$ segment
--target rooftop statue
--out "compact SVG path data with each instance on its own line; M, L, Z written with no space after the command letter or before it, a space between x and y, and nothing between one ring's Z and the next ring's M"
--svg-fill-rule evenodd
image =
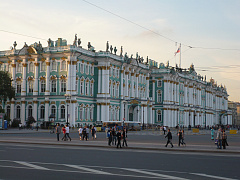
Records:
M123 47L121 45L120 56L121 58L123 55Z
M106 52L109 52L109 44L107 40L106 47Z
M43 48L41 43L40 42L39 40L39 44L37 46L37 50L41 52L43 51Z
M169 61L167 61L166 66L167 69L169 66Z
M28 47L29 46L25 43L27 42L24 42L24 47Z
M13 48L15 50L17 45L16 41L14 41Z
M127 61L128 59L127 51L124 56L124 60Z
M91 46L91 44L92 43L88 42L88 50L90 50Z
M81 38L79 38L78 41L78 45L80 48L81 42Z
M75 34L75 38L73 44L73 46L77 46L77 34Z
M133 55L132 53L130 58L133 59Z
M110 48L110 52L112 55L113 48L111 44Z
M48 42L48 47L52 46L51 45L52 40L49 38L47 42Z
M148 63L149 59L148 61L148 55L147 58L147 65Z
M138 51L136 54L136 59L138 59Z
M114 53L116 56L117 49L115 45L114 49Z

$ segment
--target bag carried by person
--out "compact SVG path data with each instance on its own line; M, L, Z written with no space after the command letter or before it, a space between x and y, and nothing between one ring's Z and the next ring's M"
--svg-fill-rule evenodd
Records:
M217 146L218 142L218 139L215 139L215 143Z

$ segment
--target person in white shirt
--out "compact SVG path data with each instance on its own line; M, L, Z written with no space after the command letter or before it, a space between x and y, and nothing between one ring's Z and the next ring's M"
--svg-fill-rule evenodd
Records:
M82 140L82 133L83 129L82 126L81 126L78 131L79 133L80 140Z
M70 140L71 142L71 137L69 135L69 129L68 125L65 125L66 133L66 138L67 136Z

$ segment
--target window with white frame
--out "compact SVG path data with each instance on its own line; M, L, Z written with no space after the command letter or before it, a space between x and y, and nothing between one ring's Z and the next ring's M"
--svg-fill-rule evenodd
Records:
M17 106L16 111L16 118L18 118L18 120L21 116L21 107L19 106Z
M80 120L83 120L83 108L81 106L79 109L79 116Z
M89 95L89 82L88 79L85 83L85 95Z
M112 96L115 97L115 84L114 86L115 82L112 87Z
M57 63L54 59L52 62L52 71L56 71L57 69Z
M42 105L40 108L40 119L44 119L45 117L45 107Z
M80 63L80 72L83 73L84 73L84 64L82 63Z
M78 79L76 79L75 88L76 92L78 92Z
M51 83L51 92L56 92L56 80L52 80Z
M65 106L63 105L61 105L60 110L60 117L61 119L65 119Z
M162 102L162 92L163 91L159 90L157 92L157 102L160 103Z
M158 80L157 83L157 87L162 87L162 80Z
M87 114L88 116L88 108L86 106L85 111L85 120L89 119L88 118Z
M17 93L21 93L21 81L17 81Z
M116 98L120 97L119 96L119 84L117 84L116 89Z
M119 77L119 71L120 70L116 69L116 77Z
M20 73L22 72L22 64L21 63L17 63L17 72Z
M56 106L54 105L52 105L51 110L51 114L55 116L53 117L56 117Z
M162 122L162 115L161 110L158 110L157 115L157 120L158 122Z
M67 66L67 65L66 61L62 61L61 65L62 63L61 70L66 70Z
M94 89L93 82L91 82L90 87L90 96L93 96L93 92L94 90L93 87Z
M86 67L85 72L88 76L89 72L89 65L87 64Z
M66 81L67 80L63 79L61 81L61 92L66 92Z
M28 115L26 116L31 117L32 117L32 115L33 109L31 105L29 106L28 107Z
M109 72L109 76L112 76L112 67L110 67Z
M91 107L90 110L90 120L93 120L93 107Z
M29 72L34 72L34 66L33 62L30 62L29 65Z
M44 61L42 62L41 63L41 71L46 71L46 62Z
M41 80L40 84L41 82L41 91L42 93L45 92L46 88L46 84L45 80Z
M113 72L112 73L114 78L115 76L115 68L113 68Z
M30 80L29 82L28 80L28 93L33 93L33 91L34 81Z
M94 75L94 66L92 65L90 69L91 69L90 73L92 74L90 75Z
M85 82L81 80L80 83L80 94L83 94L84 83Z

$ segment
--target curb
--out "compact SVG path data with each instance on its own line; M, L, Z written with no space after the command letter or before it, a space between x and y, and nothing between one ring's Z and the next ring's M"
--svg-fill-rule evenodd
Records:
M195 149L176 149L170 148L172 149L166 148L167 149L161 148L153 148L135 147L128 147L130 146L122 148L122 149L126 149L141 150L159 151L163 151L180 152L193 152L210 153L227 154L240 154L240 151L234 151L216 150L211 150L201 149L203 150ZM109 146L97 145L91 145L85 144L87 145L81 144L69 144L57 143L49 142L51 143L41 142L31 142L13 141L9 141L0 140L0 143L10 143L27 144L44 145L49 145L66 146L72 146L76 147L77 146L86 147L99 148L103 148L108 149L112 148L116 149L116 147Z

